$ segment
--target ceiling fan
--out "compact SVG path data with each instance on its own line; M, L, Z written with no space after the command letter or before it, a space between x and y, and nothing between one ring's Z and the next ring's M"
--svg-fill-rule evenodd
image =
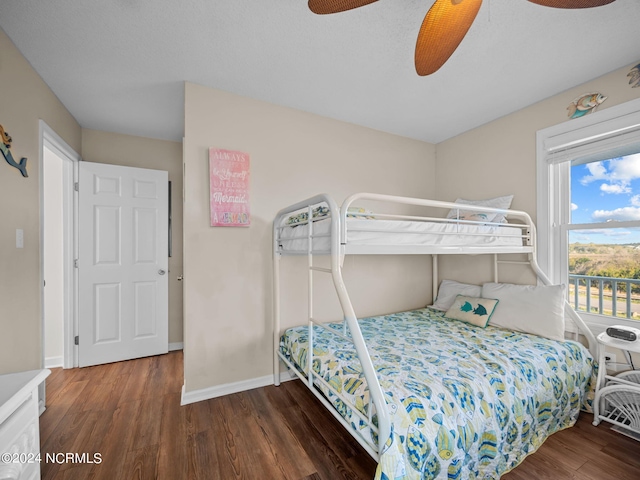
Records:
M440 68L454 52L463 39L470 28L482 4L482 0L436 0L428 12L419 31L415 53L415 64L418 75L423 76L432 74ZM373 3L379 0L308 0L308 6L312 12L318 14L327 14L341 12L357 8ZM543 6L566 9L577 9L601 6L611 3L616 0L527 0L533 3Z

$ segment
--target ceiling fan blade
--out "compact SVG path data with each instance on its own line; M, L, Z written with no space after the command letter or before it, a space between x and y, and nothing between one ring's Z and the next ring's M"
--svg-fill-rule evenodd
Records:
M616 0L528 0L531 2L539 5L556 8L569 9L574 9L589 8L601 6L606 5L611 3Z
M341 12L357 8L376 2L377 0L308 0L308 7L313 13L320 14L328 14Z
M430 9L423 22L417 40L415 56L415 64L418 75L424 76L434 73L444 64L453 53L461 42L470 28L482 4L482 0L437 0Z

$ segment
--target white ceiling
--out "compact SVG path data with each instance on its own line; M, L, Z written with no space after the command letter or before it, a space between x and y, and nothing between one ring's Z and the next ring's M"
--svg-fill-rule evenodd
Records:
M318 16L308 10L306 0L10 0L0 0L0 26L83 127L161 139L182 140L184 128L184 80L412 138L436 143L621 67L640 61L640 0L618 0L607 6L582 10L561 10L539 6L524 0L485 0L472 28L456 52L440 70L431 76L419 77L414 71L413 58L417 32L433 0L385 0L341 14Z

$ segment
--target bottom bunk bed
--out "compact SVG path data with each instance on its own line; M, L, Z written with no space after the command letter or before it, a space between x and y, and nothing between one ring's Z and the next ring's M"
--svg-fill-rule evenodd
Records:
M584 346L575 341L559 341L491 326L483 328L445 317L443 312L425 308L396 314L360 319L359 324L382 388L391 418L391 436L380 450L376 479L474 479L497 478L515 467L538 448L548 436L574 424L583 405L588 406L594 367L593 357ZM279 357L302 378L307 378L310 359L314 384L367 447L377 453L377 420L359 359L343 322L310 328L306 326L288 329L280 338ZM309 352L310 332L314 351Z
M280 382L280 360L284 361L378 463L376 479L495 479L516 466L551 434L574 424L583 405L588 411L593 397L595 338L579 315L566 302L564 287L553 285L536 262L536 228L528 213L485 206L494 199L471 205L462 200L453 203L362 193L349 196L340 207L328 195L318 195L280 210L273 223L274 274L274 385ZM425 309L358 320L342 276L343 259L349 254L431 254L435 307L447 312ZM490 216L500 215L517 221L506 226L520 229L518 245L490 243L481 246L461 238L451 245L444 232L427 242L421 237L402 244L392 243L398 239L375 239L375 245L362 245L348 233L358 223L348 221L354 200L381 202L384 210L403 206L438 211L451 210L437 217L365 212L365 219L372 219L369 230L384 231L380 219L445 222L457 236L469 224L485 228ZM287 330L283 336L280 327L280 257L304 253L308 259L308 325ZM444 283L436 290L439 280L437 259L440 254L491 254L494 261L494 283L472 285ZM313 311L313 272L331 275L345 321L329 325L316 321ZM498 284L498 264L527 264L537 276L540 286ZM589 350L579 343L565 340L565 317L572 321L589 344ZM500 253L527 255L527 260L497 260ZM327 255L331 268L314 265L314 255ZM492 315L469 302L493 301ZM303 245L288 246L289 236L306 238ZM474 315L485 317L481 329L475 320L458 321ZM306 220L289 223L291 214ZM327 218L316 215L319 204ZM448 313L455 302L460 311Z

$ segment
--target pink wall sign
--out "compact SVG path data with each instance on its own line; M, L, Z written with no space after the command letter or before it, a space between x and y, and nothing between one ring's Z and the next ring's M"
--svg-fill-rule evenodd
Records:
M250 226L250 221L249 182L250 178L250 159L247 153L220 149L210 148L209 153L210 183L210 204L211 226Z

